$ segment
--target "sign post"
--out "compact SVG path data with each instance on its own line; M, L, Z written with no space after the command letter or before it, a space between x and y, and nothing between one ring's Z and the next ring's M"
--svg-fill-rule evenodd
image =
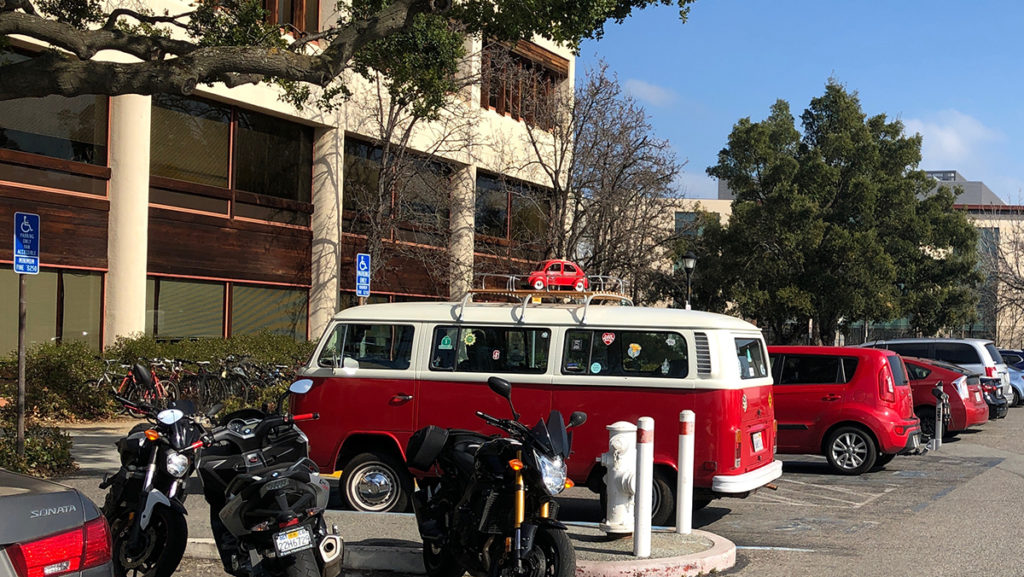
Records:
M19 457L24 457L26 388L25 375L25 333L27 306L25 293L26 275L39 273L39 259L40 219L37 214L16 212L14 222L14 270L19 276L18 355L17 433L16 448Z
M370 282L371 258L369 254L363 253L358 253L356 261L356 296L360 298L360 304L364 304L365 300L370 294Z

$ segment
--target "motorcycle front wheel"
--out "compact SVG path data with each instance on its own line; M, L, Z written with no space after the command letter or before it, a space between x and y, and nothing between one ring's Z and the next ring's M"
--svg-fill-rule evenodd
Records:
M551 527L538 527L532 549L523 555L523 572L517 574L514 569L510 567L501 573L508 576L518 575L522 577L574 577L576 568L576 560L575 553L570 540L565 531Z
M183 557L187 541L187 524L183 515L164 507L159 507L153 510L152 520L146 530L142 531L137 546L132 547L129 541L132 525L131 512L126 510L114 520L111 529L113 541L113 564L117 577L171 577Z

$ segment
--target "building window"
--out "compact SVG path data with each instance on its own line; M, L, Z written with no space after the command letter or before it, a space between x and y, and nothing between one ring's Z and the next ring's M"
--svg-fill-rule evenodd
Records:
M386 238L445 247L445 236L448 230L450 180L452 168L443 162L406 152L400 156L396 155L388 159L392 176L382 184L382 167L386 152L380 147L354 138L346 138L345 143L343 207L343 222L346 232L358 234L370 234L370 215L377 215L376 223L381 229L376 232Z
M532 43L520 42L513 48L495 43L483 48L482 64L481 106L516 119L548 126L554 121L550 113L559 87L568 77L568 61Z
M107 162L107 145L108 99L104 96L83 95L71 98L56 96L18 99L0 102L0 148L30 153L70 161L105 166ZM7 51L0 53L0 62L7 64L28 60L30 56L22 52Z
M541 247L550 226L549 214L550 202L548 193L542 188L512 179L505 179L478 172L476 187L476 200L475 229L478 234L518 244L518 248L528 253L521 256L530 260L539 260L542 256L539 252L535 254L531 253L532 247Z
M692 237L699 236L701 232L698 223L697 213L691 212L677 212L675 214L675 235Z
M186 338L209 337L223 337L225 287L224 283L190 281L152 277L147 280L146 314L146 333L158 339L175 340Z
M100 349L103 274L99 273L69 270L43 270L37 275L26 275L26 342L29 346L51 341L82 341L95 350ZM17 323L19 304L19 275L13 274L11 265L0 266L0 318L13 320L15 324L10 330L0 331L0 357L17 349Z
M271 222L308 226L311 207L313 143L313 128L249 111L202 100L173 95L154 95L151 138L151 203Z
M499 178L488 175L478 175L476 188L475 229L476 233L488 236L506 239L508 238L508 214L509 190Z
M319 31L319 2L315 0L264 0L264 5L271 23L277 25L291 33L314 33Z
M265 331L275 334L287 335L299 340L307 340L308 293L307 289L299 289L253 286L234 284L232 288L231 309L231 334L235 335L256 333Z

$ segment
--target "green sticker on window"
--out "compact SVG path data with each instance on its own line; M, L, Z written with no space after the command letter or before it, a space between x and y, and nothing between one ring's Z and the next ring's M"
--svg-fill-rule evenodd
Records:
M453 346L452 340L449 336L445 335L441 340L438 348L441 350L452 350Z
M468 346L473 346L476 341L476 337L474 333L468 332L464 337L464 343Z

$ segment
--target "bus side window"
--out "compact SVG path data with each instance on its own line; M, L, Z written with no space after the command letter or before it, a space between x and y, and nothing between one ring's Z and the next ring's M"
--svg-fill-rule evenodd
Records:
M562 370L563 374L587 374L590 349L591 331L570 330L566 332L562 366Z
M453 327L437 327L434 332L433 342L431 350L430 367L431 370L454 371L455 367L457 338L459 332L457 328Z

